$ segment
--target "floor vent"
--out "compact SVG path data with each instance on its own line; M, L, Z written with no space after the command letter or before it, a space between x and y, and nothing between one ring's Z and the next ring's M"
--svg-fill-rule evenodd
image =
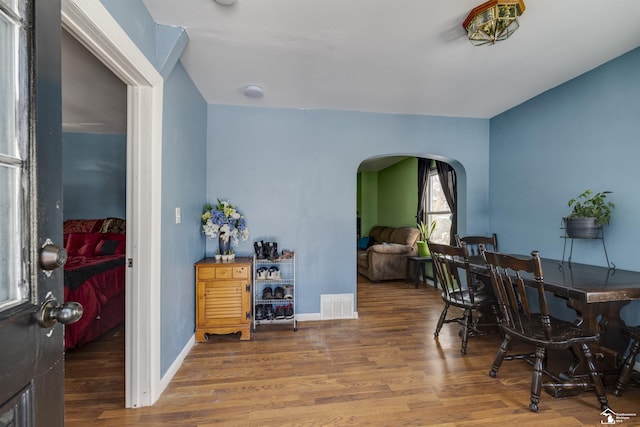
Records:
M354 294L325 294L321 296L321 320L342 319L351 319L355 318L354 305Z

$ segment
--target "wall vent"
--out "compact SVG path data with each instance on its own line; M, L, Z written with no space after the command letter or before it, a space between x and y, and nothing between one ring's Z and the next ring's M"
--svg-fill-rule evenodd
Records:
M351 319L355 318L354 305L354 294L323 294L321 297L321 320L342 319Z

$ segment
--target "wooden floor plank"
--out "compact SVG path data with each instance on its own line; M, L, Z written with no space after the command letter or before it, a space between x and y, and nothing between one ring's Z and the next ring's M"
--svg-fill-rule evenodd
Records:
M557 425L567 426L600 425L601 417L595 394L588 392L569 398L558 399L543 393L538 414L528 410L531 367L522 361L506 361L495 378L488 377L488 372L500 340L496 334L470 337L467 356L460 353L459 325L445 324L437 340L432 336L442 307L439 292L433 288L398 282L371 283L359 277L358 294L358 319L298 323L298 331L271 325L261 325L250 341L240 341L235 337L215 337L194 347L159 400L153 407L124 410L124 327L119 327L97 341L66 354L65 419L67 426L262 426L358 426L362 425L409 426L433 425L463 427L498 425L538 426ZM640 388L631 388L618 398L607 389L610 405L616 412L639 413L638 418L625 421L624 425L640 425Z

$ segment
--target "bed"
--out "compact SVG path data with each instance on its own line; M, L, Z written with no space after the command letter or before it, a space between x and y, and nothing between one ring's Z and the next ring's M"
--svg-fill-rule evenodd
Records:
M117 218L106 218L89 220L77 219L64 221L64 240L68 258L64 268L64 301L78 301L83 307L83 315L79 321L65 326L65 349L76 348L94 340L124 321L125 303L126 246L125 221Z

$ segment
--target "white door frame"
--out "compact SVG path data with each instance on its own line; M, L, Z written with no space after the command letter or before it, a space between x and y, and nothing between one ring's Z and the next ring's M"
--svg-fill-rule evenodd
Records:
M62 26L101 61L128 86L127 95L127 198L126 202L127 236L127 257L132 266L127 271L126 297L125 390L125 404L127 408L139 407L152 405L161 394L160 343L161 189L163 78L98 0L62 0Z

